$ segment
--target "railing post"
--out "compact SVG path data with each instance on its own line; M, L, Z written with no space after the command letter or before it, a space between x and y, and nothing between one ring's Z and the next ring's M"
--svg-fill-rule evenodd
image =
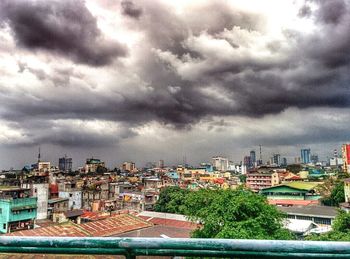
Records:
M128 259L136 259L136 255L132 252L133 251L128 249L127 253L125 254L125 258Z

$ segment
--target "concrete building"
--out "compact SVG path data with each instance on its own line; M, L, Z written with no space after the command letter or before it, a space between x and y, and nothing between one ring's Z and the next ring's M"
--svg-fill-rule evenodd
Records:
M350 203L350 178L348 178L344 180L344 187L345 201L346 203Z
M71 190L69 191L59 191L59 197L62 198L68 198L69 202L68 201L69 209L70 210L81 209L82 207L82 191L80 190Z
M281 164L281 155L279 154L274 154L272 160L273 164L280 166Z
M244 156L243 161L243 165L247 167L247 168L251 168L251 163L252 165L251 161L251 157L249 156Z
M48 219L52 220L54 222L61 223L65 221L64 218L65 218L63 214L68 211L69 207L69 199L67 198L55 198L48 200Z
M164 168L164 160L159 160L158 165L159 168Z
M213 157L212 160L213 167L217 169L215 170L222 171L226 171L228 169L228 165L229 163L228 159L220 156L215 156L217 157Z
M90 158L86 160L85 169L85 171L86 173L91 172L93 173L96 172L98 167L103 167L103 168L105 167L105 163L99 159L91 158Z
M32 183L24 183L22 184L22 188L26 188L31 190L31 196L37 198L37 219L47 219L48 217L48 207L49 189L49 185L46 181L46 183L34 182L30 182Z
M317 200L322 197L317 193L316 188L320 183L316 182L289 181L290 182L270 187L262 189L260 193L265 196L269 199L282 200Z
M69 157L65 156L61 158L59 158L59 170L61 171L68 172L72 171L72 158L67 158Z
M307 164L311 163L311 150L309 149L301 149L301 161L303 164Z
M343 171L349 173L350 171L350 144L343 144L342 147L342 153L343 167Z
M1 186L0 191L0 233L9 233L15 231L33 228L37 213L37 197L30 197L30 189L23 188L17 187L9 187Z
M126 171L130 172L134 172L136 171L136 167L134 162L127 162L127 161L123 163L121 167L121 169L124 173Z
M333 222L337 214L337 209L336 207L326 206L321 206L314 205L310 206L290 206L292 207L279 206L278 209L285 213L289 219L309 220L319 225L330 226Z
M250 167L255 167L256 165L256 153L253 149L251 152L250 150Z
M247 187L251 189L256 192L258 192L263 189L266 188L273 186L280 184L279 183L278 173L273 171L253 171L247 173L246 183Z

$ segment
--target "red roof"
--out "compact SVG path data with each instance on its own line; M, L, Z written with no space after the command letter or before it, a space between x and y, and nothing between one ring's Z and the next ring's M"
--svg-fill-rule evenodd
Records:
M294 180L299 180L303 179L299 176L295 175L294 176L287 178L285 178L285 181Z
M60 192L58 190L58 185L56 184L50 184L50 188L49 186L50 192L51 194Z
M198 225L189 221L176 220L172 219L166 219L153 217L141 216L137 216L140 218L147 221L148 222L150 222L155 225L159 225L175 227L179 228L190 229L196 229Z
M110 236L152 226L152 223L145 221L140 218L127 214L118 215L102 220L87 223L78 225L73 223L70 223L53 226L37 228L36 229L19 231L7 234L5 235L14 236L49 236L72 237L95 237Z

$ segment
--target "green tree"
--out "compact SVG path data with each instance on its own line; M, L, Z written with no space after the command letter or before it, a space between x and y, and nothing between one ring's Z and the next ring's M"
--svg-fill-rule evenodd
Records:
M161 190L158 201L155 205L155 211L160 212L183 214L185 211L185 205L184 205L186 197L189 192L189 191L185 189L181 189L180 187L176 186L170 186Z
M331 177L324 182L325 183L317 188L319 188L318 190L323 197L321 200L322 204L326 205L327 206L339 206L340 203L345 202L344 183L344 181L340 180L333 180Z
M287 165L286 170L293 173L298 173L303 169L301 165L299 164L289 164L291 165Z
M282 228L282 221L284 217L282 213L275 207L268 204L266 198L258 195L246 189L240 188L236 190L212 190L204 189L194 192L190 192L187 196L185 207L186 207L185 213L191 220L201 223L201 227L195 230L192 234L193 237L206 238L224 238L247 239L292 239L293 237L289 231Z

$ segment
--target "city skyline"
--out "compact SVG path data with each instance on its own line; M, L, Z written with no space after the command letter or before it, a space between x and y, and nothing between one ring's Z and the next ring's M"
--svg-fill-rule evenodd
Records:
M300 155L301 148L309 148L323 160L336 148L340 152L341 145L350 141L348 126L350 119L349 64L350 48L348 43L350 22L349 1L242 1L132 1L128 0L48 1L4 0L0 5L0 169L18 167L36 159L38 145L42 147L44 159L55 161L65 153L79 163L92 156L100 157L111 163L132 160L140 164L160 159L173 164L182 160L184 156L193 164L209 160L214 154L221 154L240 162L254 148L258 159L259 144L263 146L264 161L276 152L289 160Z

